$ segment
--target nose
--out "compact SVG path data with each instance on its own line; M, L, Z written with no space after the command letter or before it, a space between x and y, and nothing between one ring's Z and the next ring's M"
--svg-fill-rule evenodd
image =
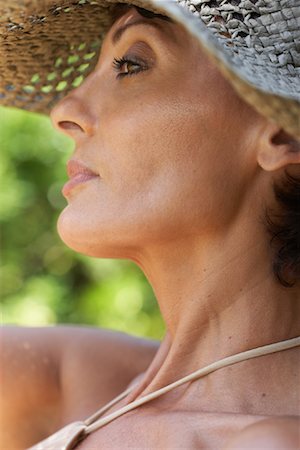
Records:
M96 115L92 113L92 108L88 91L85 87L86 80L81 86L73 90L56 105L50 113L50 117L54 127L59 131L76 140L82 139L85 137L93 136L97 127Z

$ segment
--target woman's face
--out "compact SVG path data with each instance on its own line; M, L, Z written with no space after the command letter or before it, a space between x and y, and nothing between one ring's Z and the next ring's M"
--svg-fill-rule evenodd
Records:
M215 233L228 226L240 207L243 195L256 167L255 162L249 164L253 132L259 116L239 98L228 83L202 51L198 44L180 25L157 18L144 18L134 9L130 9L114 23L104 41L97 67L81 86L68 95L53 111L52 118L56 126L75 140L76 148L72 159L79 161L98 175L64 193L69 203L59 218L58 229L62 240L73 249L92 256L129 258L134 259L142 249L176 240ZM129 27L121 34L121 27L143 20L143 23Z

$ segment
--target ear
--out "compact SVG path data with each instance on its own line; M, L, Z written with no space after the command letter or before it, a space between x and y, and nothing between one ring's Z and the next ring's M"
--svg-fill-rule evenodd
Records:
M300 141L286 132L276 124L268 123L267 127L263 130L258 142L257 161L260 167L266 171L274 171L283 168L288 165L293 164L300 164Z

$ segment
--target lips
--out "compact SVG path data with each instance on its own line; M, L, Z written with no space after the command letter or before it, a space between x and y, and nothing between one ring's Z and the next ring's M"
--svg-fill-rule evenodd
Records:
M95 173L80 161L72 159L68 161L67 166L67 173L70 179L78 175L78 174L94 176L99 176L99 174Z
M63 186L62 193L64 197L68 197L73 189L80 184L82 184L96 178L99 178L99 174L98 174L93 171L80 161L72 159L68 161L67 166L67 173L70 179L67 183Z

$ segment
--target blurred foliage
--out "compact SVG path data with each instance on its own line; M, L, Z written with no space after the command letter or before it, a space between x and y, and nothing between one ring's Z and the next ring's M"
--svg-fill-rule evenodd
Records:
M90 325L114 329L137 335L161 339L164 333L164 325L152 289L140 269L130 261L90 258L76 253L68 248L61 241L56 230L57 217L66 204L60 191L67 178L65 165L72 152L73 144L71 140L54 131L48 118L40 115L0 107L0 164L1 186L0 192L1 254L0 282L1 290L1 323L34 326L68 323Z

